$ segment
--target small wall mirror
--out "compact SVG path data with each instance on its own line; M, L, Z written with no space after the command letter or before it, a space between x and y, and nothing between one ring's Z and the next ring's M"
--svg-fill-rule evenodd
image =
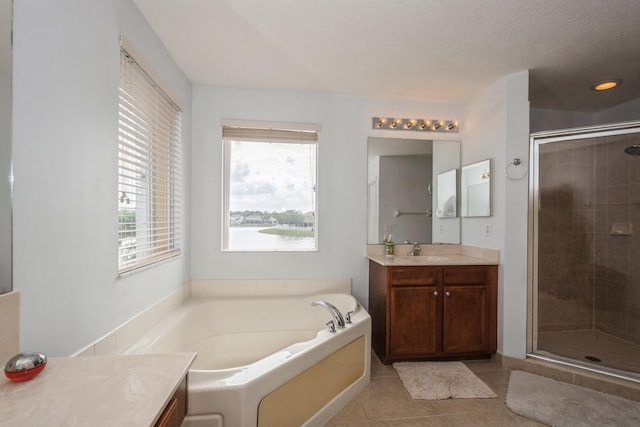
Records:
M441 173L437 177L438 200L436 213L439 218L453 218L457 217L457 168L449 171Z
M394 242L399 243L406 241L426 244L435 243L460 243L460 227L459 218L440 218L435 214L439 191L436 181L439 174L459 167L460 157L460 141L437 141L370 137L368 141L368 234L367 243L372 244L380 244L385 234L393 236Z
M489 159L462 167L461 182L461 217L486 217L491 216L491 161Z

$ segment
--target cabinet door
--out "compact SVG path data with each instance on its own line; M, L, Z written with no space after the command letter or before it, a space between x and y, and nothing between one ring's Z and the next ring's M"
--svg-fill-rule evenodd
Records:
M392 286L390 294L390 319L389 350L390 358L418 356L435 353L438 349L439 327L438 323L437 302L439 297L436 286Z
M488 299L488 286L477 285L457 286L444 286L443 307L443 352L448 353L466 353L485 352L489 351Z

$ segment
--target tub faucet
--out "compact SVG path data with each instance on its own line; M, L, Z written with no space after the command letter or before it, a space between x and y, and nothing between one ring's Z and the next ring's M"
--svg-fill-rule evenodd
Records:
M333 316L334 322L339 328L345 328L345 320L340 312L335 306L328 302L324 301L315 301L310 304L313 306L321 306L328 310L331 314Z

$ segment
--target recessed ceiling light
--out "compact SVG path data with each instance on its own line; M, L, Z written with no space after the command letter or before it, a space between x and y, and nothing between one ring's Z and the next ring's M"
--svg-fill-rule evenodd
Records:
M620 85L622 80L618 79L614 79L616 80L608 80L595 84L591 87L592 90L599 91L603 91L612 89Z

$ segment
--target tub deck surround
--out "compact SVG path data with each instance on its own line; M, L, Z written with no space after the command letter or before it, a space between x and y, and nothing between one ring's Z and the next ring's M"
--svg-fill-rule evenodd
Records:
M137 427L154 425L165 407L185 377L195 357L194 353L172 354L80 357L76 358L50 358L44 370L34 379L16 384L6 379L0 381L0 424L23 426L29 425L110 427L115 425Z
M188 411L183 426L199 426L201 421L217 427L255 427L261 401L268 395L293 381L297 384L295 390L307 389L285 397L286 401L296 401L317 389L317 383L305 381L304 373L331 360L332 356L359 340L362 344L358 372L352 375L353 379L332 396L317 396L319 411L304 415L309 417L305 423L293 422L297 425L322 425L361 391L370 379L371 319L366 310L348 293L322 293L311 295L290 295L292 288L284 293L248 297L246 292L241 291L242 296L213 298L201 296L216 294L216 289L199 289L196 283L192 297L141 338L126 353L135 354L195 351L199 355L189 372L188 399ZM352 310L352 323L332 334L325 325L333 316L324 308L310 305L315 300L322 300L332 303L344 314ZM340 376L340 369L329 369L322 377ZM247 288L254 288L248 292L251 296L255 290L254 284L248 283ZM303 285L294 293L306 293ZM312 283L308 289L316 290L317 286ZM327 289L335 289L335 284L328 284ZM282 283L273 285L281 291ZM350 285L347 280L341 286Z
M191 285L187 283L161 299L135 316L120 325L116 328L105 335L76 352L70 355L71 357L82 356L102 356L122 354L127 349L142 336L160 322L170 313L182 305L184 301L188 299L191 294Z
M332 319L329 312L320 307L313 307L311 303L318 300L330 301L343 313L364 311L353 297L347 294L320 294L309 296L292 297L230 298L219 299L205 298L192 298L188 300L128 349L124 354L155 353L196 352L198 356L191 370L226 370L251 365L251 369L242 369L233 378L234 385L245 383L260 375L275 363L286 360L310 346L297 344L325 340L332 335L324 325Z
M384 254L384 245L366 245L366 256L371 260L383 266L436 266L459 265L499 265L499 251L495 249L486 248L464 245L451 245L445 244L439 245L422 245L422 251L420 256L407 256L413 250L413 245L396 244L394 250L394 255L390 257Z
M323 279L294 279L278 280L274 279L230 280L225 279L211 280L194 280L182 286L94 342L74 353L70 356L92 356L121 354L128 349L143 336L191 297L196 298L254 297L289 296L311 295L321 293L351 293L351 278L325 278ZM17 324L19 317L19 310L13 317L15 322L0 322L0 328L7 331L7 340L14 344L15 351L9 351L6 360L17 353L18 343ZM10 314L9 310L2 310L4 300L9 308L17 304L9 300L12 294L0 295L0 316L5 313ZM5 337L3 333L0 337L0 344Z
M220 279L194 280L190 281L191 298L228 298L253 297L297 296L332 293L351 294L351 278L314 278L312 279Z

